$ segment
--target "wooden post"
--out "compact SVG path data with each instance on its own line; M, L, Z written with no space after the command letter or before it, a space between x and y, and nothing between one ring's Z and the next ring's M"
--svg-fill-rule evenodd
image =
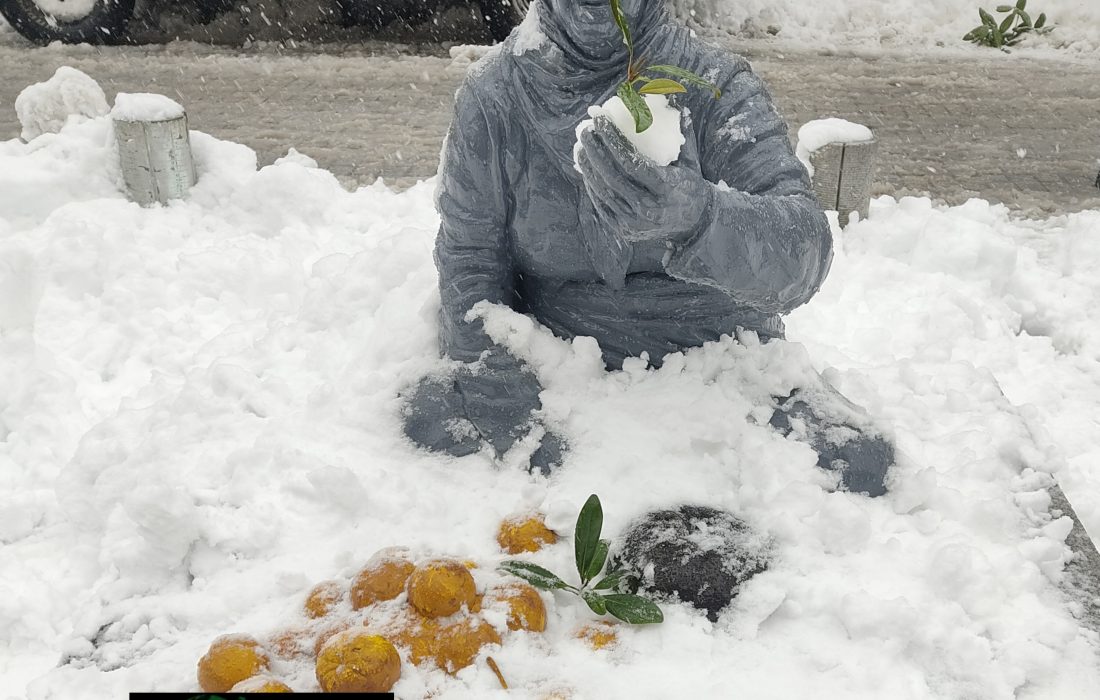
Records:
M836 210L840 215L841 226L847 225L851 212L857 211L862 220L868 216L871 189L874 177L878 146L877 139L872 140L854 143L830 143L810 153L810 159L814 172L812 179L814 191L823 207L828 210Z
M186 114L177 117L155 121L133 121L114 118L114 128L119 150L123 177L130 199L144 206L157 202L164 204L170 200L183 198L196 180L196 176L189 141Z

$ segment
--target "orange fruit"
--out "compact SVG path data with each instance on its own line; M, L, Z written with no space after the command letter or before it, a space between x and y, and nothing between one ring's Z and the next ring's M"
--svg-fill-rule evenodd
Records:
M390 690L400 677L400 658L393 644L379 636L370 634L364 630L349 630L333 636L322 648L316 663L316 676L323 692L385 692Z
M352 628L352 623L346 620L342 620L333 623L321 628L316 637L313 644L313 657L319 656L322 648L329 639L338 634Z
M419 664L426 659L434 659L437 652L440 626L436 620L422 617L414 610L410 609L406 615L389 628L380 633L395 644L408 649L410 661L414 664Z
M268 668L270 662L268 657L255 639L244 635L226 635L216 638L207 652L198 662L197 673L200 688L206 692L227 692L236 684Z
M490 602L497 601L505 602L509 610L507 625L510 630L525 630L535 632L542 632L546 629L547 613L543 599L535 588L525 583L511 583L495 587L485 595Z
M409 578L407 587L409 603L419 612L427 617L447 617L459 611L463 605L470 607L477 605L477 595L475 583L469 571L460 562L449 560L436 560L417 567Z
M336 581L325 581L315 586L308 594L304 604L305 612L309 618L315 619L327 616L343 598L345 594L344 586Z
M590 623L578 629L574 636L576 638L587 642L592 649L599 650L616 644L618 640L616 626L610 622L600 621L601 622Z
M501 549L508 554L515 554L538 551L545 545L554 544L558 541L557 535L545 525L543 513L508 517L502 522L498 531L497 540Z
M483 647L490 644L501 644L501 639L497 632L485 621L476 617L468 617L439 629L435 654L435 662L438 667L451 674L473 663Z
M310 643L313 631L310 627L303 626L285 629L269 636L266 641L266 646L277 656L284 658L293 658L309 655Z
M351 584L351 600L353 609L360 609L376 602L390 600L397 597L404 589L407 582L415 567L411 562L388 556L369 563L357 575Z
M284 683L270 676L259 675L249 678L238 683L231 688L229 692L254 693L293 693L292 689Z

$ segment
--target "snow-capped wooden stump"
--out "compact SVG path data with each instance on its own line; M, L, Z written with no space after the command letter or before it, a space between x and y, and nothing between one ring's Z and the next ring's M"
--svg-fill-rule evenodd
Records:
M1051 511L1070 517L1073 521L1073 527L1065 542L1073 553L1073 559L1066 564L1064 587L1075 602L1081 606L1079 616L1091 630L1100 632L1100 554L1061 488L1056 484L1048 489L1051 497Z
M841 225L847 225L852 212L858 212L861 219L867 217L876 164L878 145L873 133L868 127L838 119L822 119L807 123L799 131L798 154L811 176L814 190L823 208L839 212Z
M143 206L158 202L163 204L170 200L183 198L197 179L190 147L186 114L182 107L168 98L159 95L119 93L111 113L119 152L122 175L129 198Z

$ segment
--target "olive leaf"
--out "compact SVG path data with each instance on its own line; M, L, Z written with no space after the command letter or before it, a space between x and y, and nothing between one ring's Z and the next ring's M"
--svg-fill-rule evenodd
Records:
M568 584L556 575L544 568L528 562L511 560L503 562L498 566L499 570L518 577L526 581L535 587L544 590L577 590L576 588Z
M616 593L603 596L603 601L606 606L608 613L621 620L632 624L651 624L663 622L663 614L658 606L650 600L637 595Z
M508 560L498 565L498 571L516 576L542 590L564 590L579 596L593 612L599 615L609 614L629 624L651 624L663 621L663 614L655 603L637 595L616 592L628 573L625 569L618 568L608 573L593 585L589 585L604 569L609 556L610 542L600 538L603 522L602 504L594 493L588 499L579 513L574 536L576 564L581 581L581 587L573 586L545 568L526 561Z
M648 66L645 70L660 73L671 76L698 87L710 90L712 91L716 99L721 97L721 91L715 84L701 77L690 71L676 66L660 64Z
M618 87L617 94L623 102L634 119L637 133L642 133L652 125L653 119L652 113L642 96L637 93L630 84L624 82Z
M619 583L627 577L628 573L625 569L617 569L614 571L610 572L593 586L593 590L612 590L618 587Z
M641 94L668 94L683 93L687 92L686 88L680 83L670 79L664 78L659 78L650 80L637 91Z

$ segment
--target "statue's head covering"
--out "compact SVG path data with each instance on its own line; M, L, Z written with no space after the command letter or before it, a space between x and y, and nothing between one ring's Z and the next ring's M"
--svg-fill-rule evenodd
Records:
M534 0L528 18L503 46L506 75L514 87L513 93L535 135L549 145L562 164L571 169L576 125L589 106L601 103L613 94L626 76L628 53L620 31L614 21L608 0ZM672 23L664 0L620 0L629 24L637 58L646 56L653 60L666 60L684 50L688 42L688 33Z
M625 65L625 48L621 34L613 19L609 0L538 0L538 23L541 31L571 65L599 71L607 68L612 64ZM630 26L634 41L644 45L653 29L667 19L665 0L622 0L621 6Z

